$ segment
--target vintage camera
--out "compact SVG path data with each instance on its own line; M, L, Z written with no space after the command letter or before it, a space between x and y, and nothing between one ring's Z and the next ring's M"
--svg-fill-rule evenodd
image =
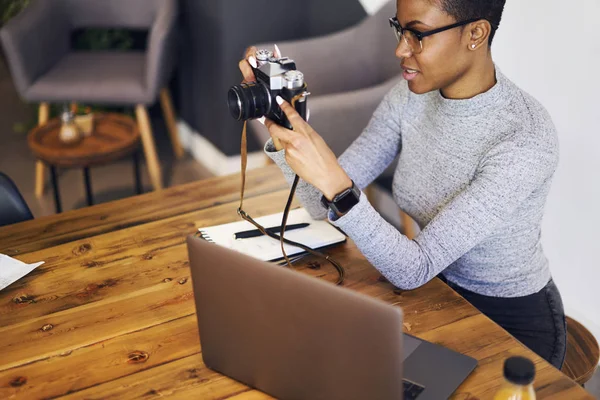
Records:
M256 52L257 68L253 68L257 82L244 83L230 87L228 94L228 104L231 115L239 121L245 121L249 119L259 118L264 116L287 128L292 129L291 125L276 101L276 96L280 96L292 104L292 99L297 98L293 105L302 118L306 120L307 103L305 98L308 94L303 74L296 69L295 62L287 57L276 58L271 51L262 49Z

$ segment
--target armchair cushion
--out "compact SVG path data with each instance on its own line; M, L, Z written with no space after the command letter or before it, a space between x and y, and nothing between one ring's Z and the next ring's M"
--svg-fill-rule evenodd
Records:
M48 101L70 101L117 104L150 104L155 100L160 89L166 85L173 69L175 56L176 26L178 8L176 0L32 0L31 5L3 28L0 35L18 91L25 100L33 102ZM84 27L141 28L150 28L146 53L132 52L70 52L69 37L71 29Z
M146 55L142 52L72 52L63 57L54 67L35 82L25 93L25 98L30 101L68 102L73 100L92 103L127 104L149 104L155 99L148 89L145 83Z
M335 33L319 37L304 40L281 42L277 43L284 56L288 56L296 61L298 69L304 73L311 92L316 96L350 91L364 88L380 84L400 73L399 61L395 56L394 52L397 42L389 26L388 18L395 15L396 9L395 1L389 1L375 14L366 18L357 25ZM257 44L258 48L273 49L273 43Z
M50 0L55 6L59 6L63 8L68 18L71 28L119 28L147 29L151 27L156 17L158 9L167 3L177 3L173 0L57 0ZM48 0L40 0L45 2Z

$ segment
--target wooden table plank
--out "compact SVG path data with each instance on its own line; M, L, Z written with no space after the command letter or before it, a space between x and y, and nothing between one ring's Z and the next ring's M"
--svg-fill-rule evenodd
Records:
M163 283L141 290L84 305L37 318L29 319L1 328L0 335L3 339L0 343L0 353L2 357L0 371L33 362L42 360L142 329L193 314L194 310L193 297L189 276L178 275L173 281ZM189 278L181 284L179 280Z
M519 354L525 355L535 360L537 357L521 346L517 346L507 333L497 326L489 323L486 317L475 312L473 308L439 280L435 280L415 291L405 292L400 295L394 294L390 285L377 280L378 273L372 269L364 276L364 261L351 265L343 261L344 256L352 258L351 254L358 250L349 242L346 249L336 249L341 254L337 256L349 269L349 277L348 286L355 290L366 289L372 292L375 286L380 292L377 297L392 304L402 306L406 314L406 322L412 326L410 333L481 359L480 366L470 378L459 389L459 393L476 393L484 399L496 389L502 372L499 366L504 358L510 355ZM116 386L123 385L121 380L110 381L109 377L122 376L128 382L128 365L123 364L124 369L114 364L111 369L113 376L102 376L106 384L93 386L101 391L96 393L94 387L81 393L94 393L94 397L102 395L103 391L119 390ZM439 324L440 314L453 315L443 310L448 310L449 304L460 303L454 305L464 309L462 313L467 317L458 319L454 315L443 325ZM107 355L98 343L104 344L120 336L116 336L112 339L99 341L95 346L100 355L88 355L88 360L96 360L108 357L112 360L110 349ZM59 354L74 353L88 348L79 343L80 348L75 350L55 349L62 352L51 359L53 363L69 362L68 357L63 357ZM10 373L0 375L3 388L7 386L3 381L11 382L18 377L29 375L14 368ZM178 304L182 312L193 311L193 303L190 292L183 303ZM426 297L434 297L436 301L433 306L424 308L417 305ZM554 380L561 375L557 372L545 371L538 379L548 378ZM54 364L50 370L63 371L70 368ZM151 358L156 358L150 349L141 346L137 348L149 354ZM193 353L198 350L196 341L191 347L183 352ZM130 349L124 348L120 359L125 359ZM563 376L568 389L575 385ZM139 324L143 324L146 319L144 315L139 315ZM71 386L65 386L62 390L76 390ZM177 332L177 327L164 330ZM170 303L160 298L158 303ZM481 327L485 328L486 334L481 334ZM472 381L478 382L478 386L473 387ZM136 312L130 309L126 314ZM148 299L144 298L141 302L146 303ZM336 275L331 271L331 279ZM418 308L419 312L409 312ZM102 332L108 330L104 325ZM491 358L493 363L485 362ZM119 305L114 309L122 309ZM434 328L437 324L440 328Z
M0 397L31 398L62 396L69 398L134 398L145 397L265 399L269 397L208 369L203 365L195 322L193 297L184 238L199 227L237 220L238 181L235 176L212 182L219 188L215 199L208 195L193 205L188 204L210 188L201 182L190 184L187 190L167 189L152 201L125 200L117 203L114 217L105 218L106 225L96 228L85 216L111 215L110 204L68 213L65 218L78 226L71 226L58 218L50 223L45 220L40 221L41 230L34 224L12 227L21 240L13 240L10 247L19 251L19 259L29 262L46 259L47 264L0 292ZM395 292L390 284L379 280L379 274L360 254L352 240L329 251L347 269L347 280L344 286L403 308L407 332L479 359L479 367L460 387L455 398L489 398L501 382L503 360L510 355L524 355L536 362L538 373L535 384L539 398L593 398L572 381L520 344L437 278L415 291ZM266 194L248 200L245 204L251 215L258 216L281 211L287 197L287 186L277 170L278 177L263 181L250 173L250 179L261 187L248 190ZM298 271L333 282L336 272L325 262L321 269L313 270L300 265ZM126 210L134 206L131 216Z
M228 203L125 229L67 243L15 257L25 262L46 261L42 266L0 292L0 327L25 319L30 319L109 298L161 283L165 279L175 279L183 267L187 275L187 250L184 245L186 236L194 233L199 227L228 222L237 218L237 200ZM259 197L251 197L246 200L245 207L253 216L267 215L278 205L284 206L288 195L287 189Z
M174 187L167 190L158 191L95 206L66 212L0 228L0 253L15 256L73 241L158 220L188 213L197 210L209 208L227 202L239 201L240 179L238 174L225 177L217 177ZM252 197L288 188L277 167L271 166L251 171L248 175L246 197Z
M155 308L163 314L173 305L177 305L175 314L166 314L167 320L194 313L191 292L185 237L193 233L206 222L211 224L229 221L234 217L237 203L229 203L204 210L114 232L25 255L20 258L52 259L31 274L0 292L0 335L8 338L0 342L0 370L12 368L16 365L46 358L73 349L64 347L69 343L77 343L77 347L90 345L96 341L105 340L154 323L163 323ZM285 202L288 193L284 190L258 198L249 198L245 208L257 216L271 213L274 206ZM30 303L15 304L14 298L32 299ZM43 297L36 293L35 288L48 290ZM42 327L52 325L52 331L42 332ZM71 251L83 247L89 249L84 252ZM49 345L44 344L50 335L53 339ZM199 224L192 222L197 218L201 219ZM183 283L189 289L180 289ZM97 320L95 313L103 316Z
M83 399L100 398L106 400L146 399L170 397L178 399L259 399L264 400L273 398L265 394L252 389L238 382L223 376L207 368L204 364L200 353L191 356L132 375L124 377L107 385L92 388L63 397L61 399Z
M26 395L30 398L47 398L56 397L90 387L102 382L109 381L126 376L199 353L200 346L197 323L195 315L190 315L166 323L135 331L87 346L65 352L46 359L20 366L8 371L0 372L0 398L7 399L13 396ZM24 382L23 385L14 385L15 382Z

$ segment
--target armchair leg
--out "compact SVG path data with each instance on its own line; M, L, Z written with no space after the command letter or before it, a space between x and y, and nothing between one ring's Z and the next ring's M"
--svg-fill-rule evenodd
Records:
M160 100L163 112L167 125L171 140L171 141L176 158L178 159L182 158L184 154L184 150L182 146L179 138L177 126L176 119L169 90L167 88L163 88L160 92Z
M45 180L45 166L43 162L38 160L36 161L35 184L35 193L36 197L40 198L43 196ZM38 125L43 125L48 122L49 116L49 104L45 102L40 103L38 111Z
M152 131L148 114L145 105L136 105L136 112L137 122L140 130L140 134L146 160L152 185L155 190L159 190L162 189L162 182L161 169L157 155Z

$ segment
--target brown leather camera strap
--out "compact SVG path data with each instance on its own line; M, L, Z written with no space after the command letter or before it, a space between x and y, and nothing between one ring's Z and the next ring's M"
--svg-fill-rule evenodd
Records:
M243 219L249 222L253 225L263 234L280 241L283 254L289 268L293 267L284 249L284 243L298 247L313 255L323 258L333 265L338 273L337 285L341 285L344 281L345 271L343 267L329 256L302 244L284 238L285 228L292 201L300 177L296 175L293 183L290 192L284 211L281 226L281 236L269 231L252 219L243 209L243 204L246 179L247 157L247 122L244 122L241 141L241 185L240 204L237 212ZM292 105L295 103L296 97L292 101Z

